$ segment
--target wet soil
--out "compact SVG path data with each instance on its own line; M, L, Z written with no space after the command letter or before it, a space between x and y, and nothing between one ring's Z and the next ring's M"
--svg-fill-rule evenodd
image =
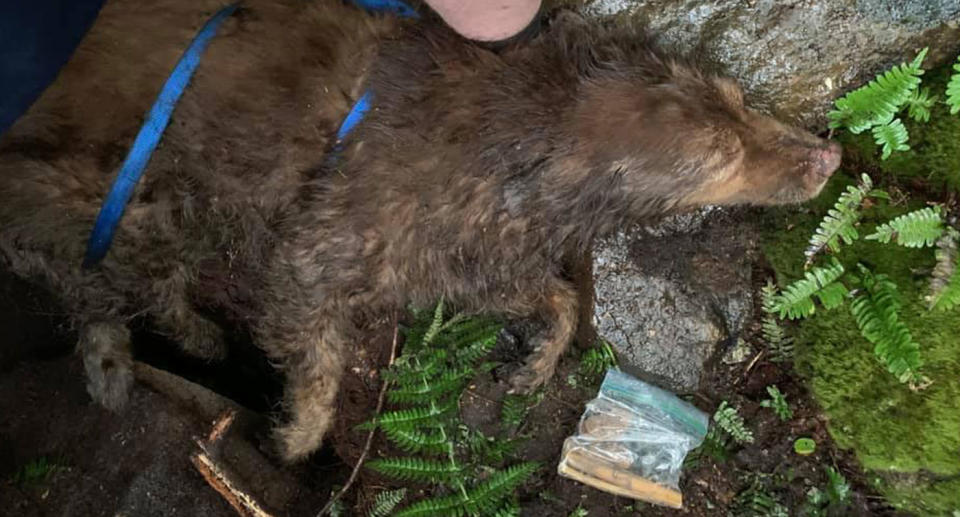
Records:
M129 410L114 415L94 405L84 391L82 365L71 352L74 338L44 294L19 281L0 275L0 335L5 335L0 362L0 506L14 515L38 516L55 515L235 515L188 463L195 437L207 432L210 422L142 386L136 389ZM677 511L616 497L558 476L556 466L563 439L574 433L585 403L595 396L600 378L587 379L578 374L578 349L573 349L563 360L541 403L532 409L517 433L528 437L517 459L540 461L543 467L519 492L523 515L565 517L579 506L591 516L744 515L736 497L760 477L766 492L790 509L790 515L800 515L811 486L826 486L825 466L834 466L852 483L852 503L843 515L897 515L869 488L853 457L833 447L824 420L798 377L788 365L774 364L762 356L733 366L712 359L703 375L700 391L684 397L710 414L723 399L738 408L755 435L755 443L735 450L723 462L704 456L685 471L680 484L686 508ZM378 370L387 362L393 322L384 320L371 328L370 338L346 373L340 402L341 414L327 446L306 464L284 468L284 483L295 485L276 515L308 516L316 513L336 485L342 484L361 452L366 435L353 427L371 416L379 389ZM240 334L226 364L214 365L187 359L160 338L139 331L136 341L138 358L198 382L266 416L275 416L282 384L263 357ZM482 430L496 425L506 387L504 379L523 352L515 345L496 354L506 365L475 379L461 400L462 420ZM344 503L359 514L374 494L397 484L364 470ZM770 384L776 384L789 400L795 417L782 424L770 409L759 406ZM41 478L23 481L24 467L40 459L53 466ZM815 454L801 457L792 451L797 437L811 437L818 443ZM246 437L258 446L266 434L266 423L263 428ZM385 452L390 446L378 436L371 454ZM755 323L743 338L757 344ZM758 284L768 273L759 265L753 277ZM430 492L430 487L410 486L415 494Z

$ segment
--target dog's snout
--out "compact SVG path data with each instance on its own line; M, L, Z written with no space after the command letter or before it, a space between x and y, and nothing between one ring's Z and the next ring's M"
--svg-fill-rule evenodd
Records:
M830 177L840 166L842 158L842 148L837 142L829 142L826 147L815 151L814 168L817 175L825 179Z

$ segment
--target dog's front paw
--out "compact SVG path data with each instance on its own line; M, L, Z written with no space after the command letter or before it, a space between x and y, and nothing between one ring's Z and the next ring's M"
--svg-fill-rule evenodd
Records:
M130 332L123 324L108 322L98 322L86 325L82 330L79 346L87 379L87 391L94 400L109 410L118 411L126 405L133 382L132 359L130 352Z
M134 378L131 366L128 362L117 358L102 358L84 357L84 365L87 376L87 391L95 401L110 411L120 411L127 403Z

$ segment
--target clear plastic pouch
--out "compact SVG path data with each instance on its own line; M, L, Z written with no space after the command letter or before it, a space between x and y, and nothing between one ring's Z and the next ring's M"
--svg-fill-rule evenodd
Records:
M681 468L686 454L702 443L709 425L709 416L671 393L638 380L618 370L608 370L597 397L588 403L575 435L565 440L558 468L559 474L608 492L675 508L682 508L682 497L678 486Z

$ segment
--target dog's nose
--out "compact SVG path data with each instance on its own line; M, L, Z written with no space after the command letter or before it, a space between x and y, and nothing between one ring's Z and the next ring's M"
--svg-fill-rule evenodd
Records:
M817 174L824 179L828 178L840 167L842 156L842 148L837 142L829 142L826 148L818 149L815 153L814 167Z

